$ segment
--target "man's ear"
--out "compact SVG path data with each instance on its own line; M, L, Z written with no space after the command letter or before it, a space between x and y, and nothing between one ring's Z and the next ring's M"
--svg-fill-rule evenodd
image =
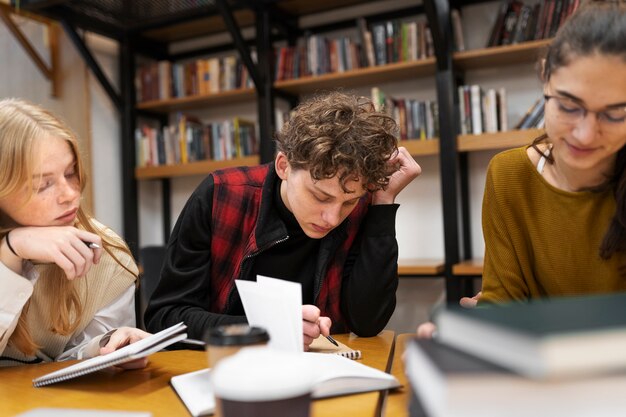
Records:
M286 156L283 152L278 152L275 159L275 169L279 177L283 180L287 179L290 168L290 166Z

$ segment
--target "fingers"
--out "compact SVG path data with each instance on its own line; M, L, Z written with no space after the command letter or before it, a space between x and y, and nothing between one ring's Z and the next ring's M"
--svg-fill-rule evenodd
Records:
M321 315L321 312L319 308L313 305L302 305L303 323L303 336L304 350L307 351L312 341L322 335L326 336L330 334L330 330L332 323L330 318Z
M407 175L411 180L415 178L420 175L422 171L420 166L410 154L408 150L404 147L399 147L398 152L396 156L400 165L400 169L405 171Z
M437 329L437 328L435 324L431 322L427 322L419 325L416 331L417 335L418 338L425 339L432 339L432 338L435 333Z
M103 253L101 248L91 249L88 245L92 242L99 247L103 246L101 239L97 234L78 229L72 226L64 226L60 227L23 227L15 229L11 232L12 245L14 240L19 249L18 253L22 259L28 259L38 263L54 263L62 268L69 280L85 276L94 264L98 262Z
M315 323L318 321L321 312L319 308L313 305L303 305L302 308L302 312L303 320L308 322Z
M332 323L330 318L328 317L320 317L319 322L318 320L320 331L320 333L325 336L326 336L330 335L330 331Z
M110 353L120 348L149 336L150 334L139 329L127 327L121 327L114 332L111 336L108 342L105 346L100 349L100 354L105 354Z
M463 297L459 302L460 305L465 308L475 308L482 294L482 292L478 292L475 296L471 297Z

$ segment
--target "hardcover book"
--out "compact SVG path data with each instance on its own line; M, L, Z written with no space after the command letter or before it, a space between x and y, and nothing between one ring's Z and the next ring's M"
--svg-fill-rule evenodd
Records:
M623 394L626 389L626 374L622 373L582 379L568 379L555 381L535 380L520 376L508 370L461 351L430 340L414 340L407 344L405 356L406 375L421 406L429 417L493 417L566 416L571 417L622 416L626 407L626 398Z
M569 297L467 309L450 307L439 311L435 318L438 329L439 340L443 343L532 378L550 378L592 375L626 369L626 294Z

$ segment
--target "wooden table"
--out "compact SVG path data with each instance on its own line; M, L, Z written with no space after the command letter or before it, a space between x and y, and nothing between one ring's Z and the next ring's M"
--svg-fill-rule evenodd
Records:
M150 363L145 369L130 371L104 370L72 380L40 388L33 388L32 379L68 365L69 363L51 363L5 368L0 368L0 417L11 416L38 407L54 407L137 411L150 411L154 417L161 416L189 416L188 412L169 384L170 377L207 367L205 352L183 350L181 351L160 352L150 356ZM379 416L383 397L382 393L374 392L313 401L312 417L348 416ZM335 335L336 339L363 353L362 363L380 370L389 371L394 344L394 332L385 330L373 338L360 338L353 335Z
M388 417L408 417L409 413L408 409L409 405L410 392L411 388L406 377L404 370L404 364L402 356L404 352L408 340L417 337L415 333L399 334L396 338L391 374L395 376L403 386L401 388L391 391L387 396L385 404L383 416Z

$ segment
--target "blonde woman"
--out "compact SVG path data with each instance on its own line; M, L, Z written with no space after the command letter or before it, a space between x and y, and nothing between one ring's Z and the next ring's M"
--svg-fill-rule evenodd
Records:
M6 366L59 360L88 358L109 352L147 336L145 332L135 329L134 296L137 267L126 245L120 237L88 215L81 207L81 193L85 184L85 176L79 155L76 137L64 123L42 108L18 99L0 100L0 366ZM146 366L144 359L126 364L126 368Z

